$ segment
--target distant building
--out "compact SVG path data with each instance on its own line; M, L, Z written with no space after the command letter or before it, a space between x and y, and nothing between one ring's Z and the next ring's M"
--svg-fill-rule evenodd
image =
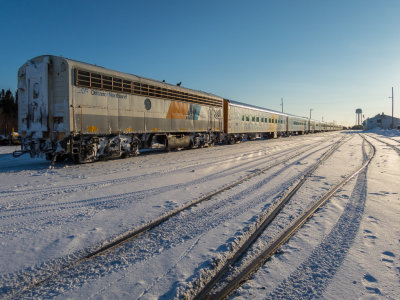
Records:
M391 129L392 121L392 117L384 114L384 113L380 114L377 114L375 117L366 119L363 123L364 128L367 130L375 128L387 129ZM399 118L394 118L393 120L395 130L396 129L400 129L400 120Z

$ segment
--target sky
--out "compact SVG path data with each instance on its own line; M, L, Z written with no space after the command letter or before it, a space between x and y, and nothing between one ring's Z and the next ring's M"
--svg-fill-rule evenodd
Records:
M356 109L361 108L366 119L382 112L390 116L392 112L391 89L394 88L395 117L400 117L400 0L358 0L344 1L308 0L240 1L236 0L168 1L118 1L90 0L84 1L0 0L1 23L0 28L0 89L17 90L17 71L27 60L40 55L51 54L102 66L111 69L171 83L182 82L182 86L215 94L226 98L280 111L282 98L284 112L309 117L311 112L312 118L349 126L356 124Z

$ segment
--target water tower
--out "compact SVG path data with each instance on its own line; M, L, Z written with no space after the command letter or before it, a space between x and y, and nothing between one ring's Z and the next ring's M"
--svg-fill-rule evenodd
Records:
M356 120L357 124L355 125L361 125L362 123L362 109L358 108L357 110L356 108Z

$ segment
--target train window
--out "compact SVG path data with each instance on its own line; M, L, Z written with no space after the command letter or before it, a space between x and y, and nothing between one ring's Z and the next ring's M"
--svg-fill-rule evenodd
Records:
M89 72L78 70L77 73L77 77L76 82L77 80L77 85L83 86L87 86L90 87L90 72Z
M141 90L140 94L143 95L148 95L149 93L148 89L148 85L146 84L142 84L141 86Z
M102 79L100 74L98 74L92 73L91 80L91 86L96 88L100 88L102 87L101 83Z
M264 122L264 118L262 116L261 121L262 122Z
M112 77L108 76L103 76L103 88L105 89L112 90Z
M172 93L170 89L167 89L167 91L166 98L171 99L172 99Z
M245 118L243 114L242 116L242 120L243 122Z
M246 116L246 121L250 121L250 120L249 116Z
M162 97L162 95L161 88L159 87L155 87L155 97Z
M132 91L132 83L131 81L123 80L123 91L126 92L131 93Z
M83 70L75 69L75 85L78 86L93 88L100 88L104 90L115 91L119 91L136 95L142 95L174 100L176 100L211 106L222 107L223 103L221 99L203 96L173 89L167 89L162 86L143 84L120 78L115 78L112 76L108 76Z
M118 78L113 78L113 90L116 91L122 91L122 80Z
M177 100L177 96L175 91L171 90L169 90L168 97L170 99Z
M166 88L162 88L161 91L161 97L166 98L167 96L167 89Z
M151 85L149 85L149 96L154 97L154 93L155 87Z
M259 117L256 117L256 122L259 122Z
M252 119L253 123L255 121L255 117L253 115Z
M136 82L134 82L133 85L134 91L133 89L134 94L140 94L140 83Z

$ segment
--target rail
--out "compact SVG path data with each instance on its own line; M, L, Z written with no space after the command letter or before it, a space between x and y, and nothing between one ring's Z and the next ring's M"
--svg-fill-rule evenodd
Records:
M253 274L260 267L264 264L266 260L273 256L278 249L293 236L296 231L323 205L342 187L369 165L375 155L376 151L375 147L363 136L361 137L370 145L372 152L364 164L331 189L322 197L318 200L302 215L292 222L292 224L288 227L272 241L267 248L263 251L243 270L237 275L224 287L219 291L217 293L211 294L212 289L228 271L233 263L249 248L247 247L242 247L232 260L230 260L212 280L196 295L195 299L225 299ZM291 190L298 190L297 186L303 184L300 182ZM285 197L290 197L291 192L290 193Z

